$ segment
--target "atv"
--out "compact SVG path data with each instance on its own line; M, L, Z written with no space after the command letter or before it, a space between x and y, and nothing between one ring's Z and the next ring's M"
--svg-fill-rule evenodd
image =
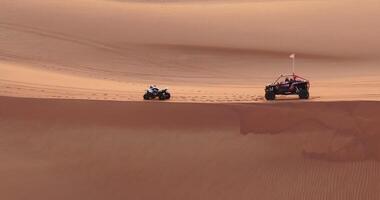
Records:
M276 99L276 95L298 95L300 99L309 99L309 92L310 84L308 80L294 74L292 75L282 75L273 83L265 87L265 99L268 100L274 100Z
M150 88L146 90L146 92L143 96L144 100L152 100L158 97L160 101L161 100L167 100L171 98L171 94L169 93L167 88L161 90L156 87L152 87L152 85Z

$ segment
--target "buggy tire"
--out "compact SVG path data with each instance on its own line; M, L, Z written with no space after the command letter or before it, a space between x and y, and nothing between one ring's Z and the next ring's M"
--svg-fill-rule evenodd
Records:
M309 94L308 90L302 89L300 89L298 94L300 99L309 99Z
M276 96L274 92L268 91L270 92L266 92L265 95L265 99L269 101L275 100Z

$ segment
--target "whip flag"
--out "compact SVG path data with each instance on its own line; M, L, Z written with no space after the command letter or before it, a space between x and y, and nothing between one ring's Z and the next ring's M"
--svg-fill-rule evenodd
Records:
M294 54L292 54L289 56L292 60L292 66L293 76L295 73L295 62L296 54L292 53Z

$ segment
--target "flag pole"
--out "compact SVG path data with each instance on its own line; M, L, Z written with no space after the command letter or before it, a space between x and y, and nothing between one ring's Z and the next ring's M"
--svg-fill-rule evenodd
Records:
M293 56L292 60L293 74L294 76L295 72L295 56Z
M296 53L295 55L294 53L290 55L290 57L292 60L292 70L294 76L295 74L295 61Z

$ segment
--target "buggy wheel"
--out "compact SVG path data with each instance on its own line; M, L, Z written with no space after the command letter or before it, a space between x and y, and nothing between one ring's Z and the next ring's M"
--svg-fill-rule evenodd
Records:
M265 99L269 101L274 100L275 100L276 96L274 92L270 91L269 91L265 93Z
M309 99L309 94L308 90L302 89L300 89L298 94L300 99Z

